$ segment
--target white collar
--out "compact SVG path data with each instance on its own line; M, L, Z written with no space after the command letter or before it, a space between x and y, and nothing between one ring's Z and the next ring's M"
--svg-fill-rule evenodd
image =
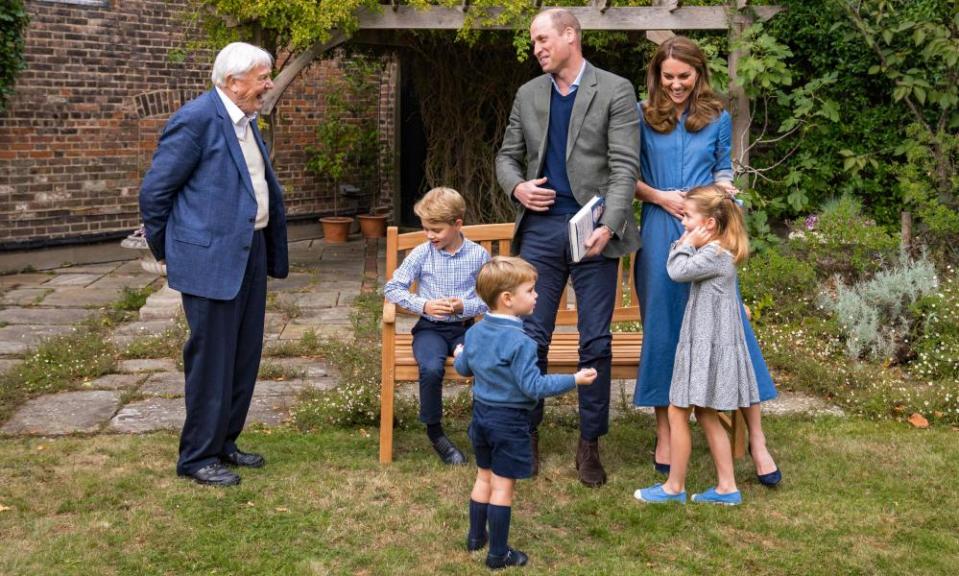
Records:
M576 90L577 90L580 83L585 70L585 67L587 62L584 58L577 76L571 84L569 93L571 93ZM561 92L553 74L550 74L550 78L553 85L560 94Z
M256 118L256 112L251 116L247 116L226 94L219 86L215 87L217 93L223 102L233 124L240 127L245 127L248 123Z

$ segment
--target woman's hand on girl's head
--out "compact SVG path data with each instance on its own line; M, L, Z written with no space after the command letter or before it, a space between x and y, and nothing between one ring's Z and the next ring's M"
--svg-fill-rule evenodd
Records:
M741 191L734 186L731 182L725 181L717 181L713 184L734 197Z

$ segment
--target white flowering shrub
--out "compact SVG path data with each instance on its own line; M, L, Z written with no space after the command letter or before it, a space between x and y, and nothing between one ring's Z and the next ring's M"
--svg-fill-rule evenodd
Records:
M955 384L954 395L959 396L959 275L952 267L947 267L942 284L937 292L920 300L916 309L923 318L915 346L916 357L912 364L912 370L917 378L924 381L947 380Z

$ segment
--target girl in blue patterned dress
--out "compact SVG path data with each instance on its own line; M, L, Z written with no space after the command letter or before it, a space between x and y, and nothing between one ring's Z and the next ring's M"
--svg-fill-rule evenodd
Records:
M670 458L669 425L667 409L674 358L689 290L688 284L675 283L667 276L666 263L670 245L682 235L683 200L686 191L694 187L714 183L733 194L738 191L732 186L733 172L730 156L732 129L731 117L710 88L706 58L697 45L686 37L676 36L663 42L652 59L647 72L648 101L641 103L641 178L636 187L636 197L643 201L641 233L643 245L636 255L635 283L642 316L644 337L634 398L635 405L656 408L657 440L654 462L658 471L668 474ZM748 426L751 453L759 481L767 485L777 485L782 476L767 448L761 425L759 403L742 410ZM744 310L742 316L746 339L758 383L760 402L774 398L777 393Z

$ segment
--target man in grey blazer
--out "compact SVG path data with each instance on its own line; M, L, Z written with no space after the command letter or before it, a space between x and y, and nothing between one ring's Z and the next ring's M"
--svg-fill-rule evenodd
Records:
M529 26L535 54L544 74L524 84L516 94L502 145L496 157L497 182L518 206L513 251L536 266L539 276L535 287L539 297L535 313L524 321L525 331L538 343L540 367L544 372L558 305L567 280L571 278L577 299L580 367L594 367L600 373L594 385L579 389L580 439L575 459L580 481L593 488L606 482L606 474L599 457L599 437L608 433L611 355L610 325L615 297L619 257L637 251L640 242L632 211L633 190L639 174L639 118L631 82L590 65L582 56L580 23L570 12L561 8L542 11ZM596 194L606 199L600 225L588 239L586 257L574 264L570 255L568 232L569 218ZM533 440L534 472L538 471L538 427L544 417L542 400L530 415Z

